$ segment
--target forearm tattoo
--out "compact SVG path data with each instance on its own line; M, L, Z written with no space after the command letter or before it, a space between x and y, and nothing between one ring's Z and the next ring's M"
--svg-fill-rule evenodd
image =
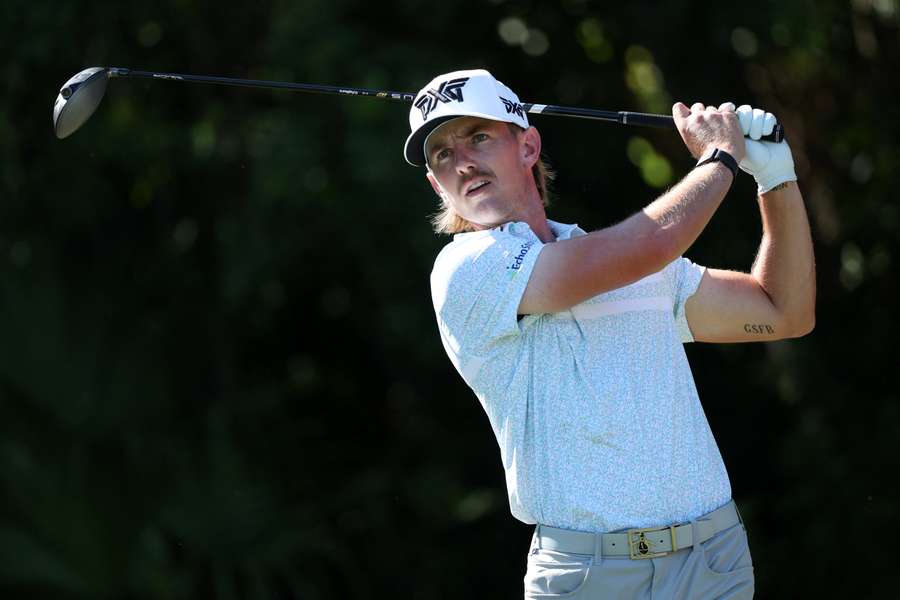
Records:
M744 325L744 332L749 333L764 335L771 335L775 333L774 327L770 325L766 324L748 324L750 323Z

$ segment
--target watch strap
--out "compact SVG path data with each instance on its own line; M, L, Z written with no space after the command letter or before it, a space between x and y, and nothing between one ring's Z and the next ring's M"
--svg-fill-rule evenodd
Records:
M695 168L711 162L720 162L730 169L734 178L737 178L738 164L734 157L725 151L717 148L716 148L702 155L696 164Z

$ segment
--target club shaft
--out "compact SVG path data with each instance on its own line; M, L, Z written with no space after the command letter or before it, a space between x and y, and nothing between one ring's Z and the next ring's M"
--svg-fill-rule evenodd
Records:
M674 118L670 116L655 114L624 111L611 111L551 105L533 104L523 104L523 109L530 114L540 114L559 115L605 121L624 125L653 127L660 128L675 128ZM761 137L761 141L780 142L784 139L783 126L779 122L774 128L771 134Z
M133 70L125 68L108 68L109 77L143 78L204 83L220 85L273 89L284 89L315 93L370 97L408 102L412 102L416 97L413 93L350 87L231 78L212 76L167 73ZM676 128L672 116L624 111L610 111L553 105L547 105L532 103L523 103L522 108L529 113L583 118L633 126L646 126L660 128ZM782 124L777 124L771 134L760 138L765 141L780 142L785 138Z
M109 68L109 77L145 78L163 80L192 82L231 86L273 89L285 89L312 93L335 94L353 96L363 96L402 101L413 102L414 94L400 92L359 88L259 80L253 80L212 76L179 74L142 71L120 68Z

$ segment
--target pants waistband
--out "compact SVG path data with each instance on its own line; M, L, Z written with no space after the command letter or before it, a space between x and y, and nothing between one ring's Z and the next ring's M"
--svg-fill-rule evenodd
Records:
M569 530L537 524L534 535L539 548L579 554L593 554L597 556L617 556L638 559L660 557L675 551L702 543L717 533L742 522L733 500L721 507L688 523L654 528L630 529L624 532L603 534Z

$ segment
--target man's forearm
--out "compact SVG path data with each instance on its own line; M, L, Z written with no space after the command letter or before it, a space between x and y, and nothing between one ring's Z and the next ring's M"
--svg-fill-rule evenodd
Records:
M763 228L762 242L751 272L795 334L804 334L812 329L815 319L815 299L816 291L814 257L809 224L803 200L796 182L791 181L780 185L759 197Z
M683 254L694 242L706 226L726 195L731 186L734 177L722 163L710 163L692 171L678 184L643 210L641 216L649 217L649 223L645 221L643 225L648 228L648 234L659 239L665 255L663 262L667 264Z

